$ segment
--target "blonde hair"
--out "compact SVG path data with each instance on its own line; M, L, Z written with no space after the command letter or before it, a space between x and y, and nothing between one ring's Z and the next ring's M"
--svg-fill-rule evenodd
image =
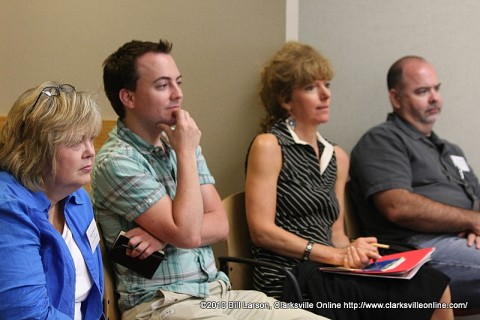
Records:
M267 114L262 123L262 130L266 131L272 127L278 120L288 118L288 113L282 106L282 102L289 102L292 96L293 90L311 83L317 80L332 80L334 73L333 68L330 62L314 48L308 45L293 41L289 41L283 45L269 61L265 64L261 70L260 97Z
M43 190L43 178L47 175L54 175L56 171L56 157L59 146L69 146L79 142L85 137L96 137L101 130L101 115L96 101L92 95L82 92L76 92L72 86L72 90L62 90L63 86L56 82L49 81L28 90L19 96L9 112L4 126L0 132L0 168L9 172L27 188L33 191ZM56 87L60 90L58 95L50 96L41 91L48 87Z

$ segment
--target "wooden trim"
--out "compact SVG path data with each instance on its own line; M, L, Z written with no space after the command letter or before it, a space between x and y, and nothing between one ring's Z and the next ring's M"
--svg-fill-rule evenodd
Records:
M103 120L102 123L102 127L101 131L98 136L94 141L95 145L95 149L98 151L103 145L108 138L109 133L117 123L117 120Z

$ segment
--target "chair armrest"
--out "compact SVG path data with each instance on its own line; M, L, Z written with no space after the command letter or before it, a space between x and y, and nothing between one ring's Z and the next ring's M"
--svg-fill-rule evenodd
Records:
M222 256L218 258L220 265L220 269L228 275L228 262L248 264L252 266L263 266L278 270L284 274L290 283L294 291L294 294L297 300L300 304L303 300L301 291L297 280L295 276L290 269L276 265L275 264L259 260L247 258L234 257L228 256Z

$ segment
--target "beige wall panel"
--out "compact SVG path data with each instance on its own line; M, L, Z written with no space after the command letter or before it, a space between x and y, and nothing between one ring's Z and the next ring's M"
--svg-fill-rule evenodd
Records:
M202 131L202 146L210 168L217 181L217 186L222 197L244 188L244 160L248 144L258 130L258 124L263 112L258 103L257 95L258 71L261 64L283 43L285 36L285 1L271 0L201 0L148 0L138 1L116 0L94 0L72 1L50 0L35 1L25 0L0 0L0 85L2 93L0 97L0 115L6 115L14 100L25 89L49 79L71 83L81 90L94 91L98 93L104 119L110 120L116 118L102 91L101 64L107 56L125 42L133 39L146 40L168 39L174 43L173 55L183 76L185 101L184 106L195 118Z

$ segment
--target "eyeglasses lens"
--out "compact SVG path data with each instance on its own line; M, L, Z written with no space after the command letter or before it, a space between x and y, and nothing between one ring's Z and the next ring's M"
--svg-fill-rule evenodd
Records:
M42 89L40 93L30 109L26 115L25 113L23 120L25 121L26 116L32 112L32 111L35 107L40 99L43 93L44 94L50 98L50 97L55 96L59 96L61 92L71 93L72 92L76 92L75 87L69 84L62 84L64 85L46 87Z
M68 93L73 92L76 90L75 89L72 85L66 84L59 86L53 86L44 88L41 92L41 93L45 94L50 97L52 96L56 96L60 95L60 92L66 92Z

